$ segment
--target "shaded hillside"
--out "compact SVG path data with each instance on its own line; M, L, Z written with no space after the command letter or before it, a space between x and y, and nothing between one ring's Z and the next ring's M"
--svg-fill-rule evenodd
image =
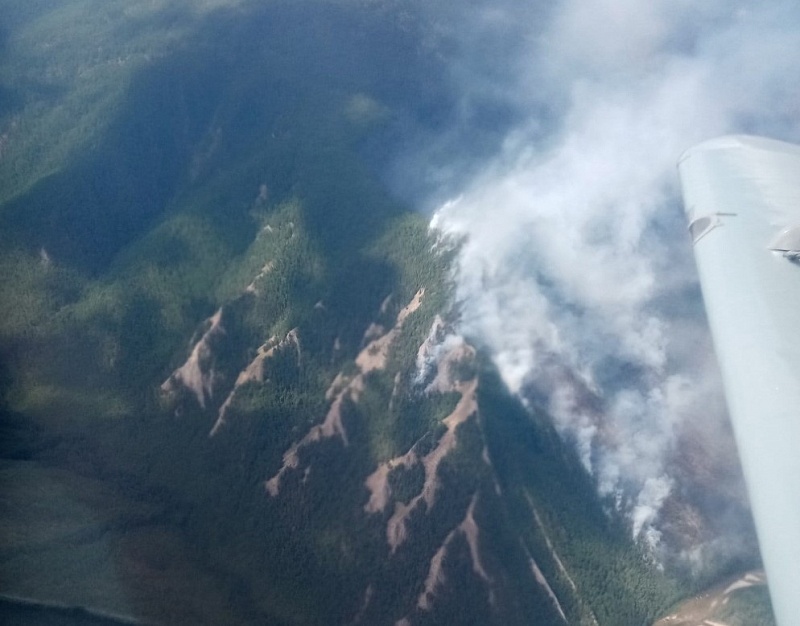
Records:
M149 2L76 0L0 5L8 15L0 80L0 338L2 401L0 569L3 593L161 623L390 624L640 624L652 621L688 589L659 571L597 499L593 483L542 414L530 412L508 394L478 347L452 331L457 310L448 278L455 242L440 241L422 216L403 208L385 189L372 152L400 150L404 130L432 129L455 102L443 76L442 51L425 38L415 5L392 2Z

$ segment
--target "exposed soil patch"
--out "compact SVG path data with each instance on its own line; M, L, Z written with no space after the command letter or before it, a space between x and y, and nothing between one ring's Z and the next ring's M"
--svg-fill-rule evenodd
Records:
M727 580L681 604L675 611L657 621L653 626L726 626L728 625L713 619L718 609L728 603L732 594L742 589L754 586L767 585L766 576L764 570L754 570Z

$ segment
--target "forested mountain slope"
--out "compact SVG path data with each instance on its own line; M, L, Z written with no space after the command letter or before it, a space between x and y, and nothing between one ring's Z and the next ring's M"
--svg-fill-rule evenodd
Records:
M386 190L380 166L408 137L425 135L457 104L446 89L440 51L425 38L415 5L398 2L169 2L80 0L18 3L4 0L0 92L0 349L2 360L0 590L5 595L92 609L149 623L402 624L645 624L691 590L691 583L662 571L596 495L595 484L541 411L527 409L507 392L481 348L452 330L458 314L448 276L457 241L446 241Z

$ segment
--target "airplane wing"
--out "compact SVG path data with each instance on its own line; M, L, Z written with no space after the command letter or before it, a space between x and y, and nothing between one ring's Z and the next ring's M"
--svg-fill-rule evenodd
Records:
M701 143L684 153L678 166L704 300L749 494L776 619L781 626L800 624L800 146L758 137L728 136Z

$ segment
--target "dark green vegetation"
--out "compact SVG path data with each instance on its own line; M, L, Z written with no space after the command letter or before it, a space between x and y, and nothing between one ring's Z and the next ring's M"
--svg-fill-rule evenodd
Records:
M415 382L417 353L437 315L449 311L448 251L436 248L424 218L409 212L385 192L372 158L401 148L403 129L432 129L455 106L436 44L426 36L415 4L387 1L245 1L1 0L0 62L0 411L0 590L7 594L101 610L160 623L388 624L407 616L413 624L563 623L547 585L571 624L647 624L685 591L646 562L621 523L604 514L588 477L542 416L532 417L504 391L490 365L467 356L455 362L450 389L435 394ZM368 514L365 481L380 464L413 450L420 458L433 453L450 432L444 421L466 396L465 385L479 376L478 409L454 430L457 443L440 461L435 503L420 500L427 474L420 463L393 467L387 478L393 496L383 510ZM325 393L339 374L346 383L361 375L359 391L341 396L341 424L347 436L325 436L297 450L297 468L285 472L278 495L268 496L264 482L281 469L286 451L324 420L332 400ZM421 287L426 293L387 346L385 364L363 373L355 363L370 323L381 324L383 338ZM198 370L208 388L201 405L190 388L160 389L205 336L209 355ZM397 504L423 503L407 517L407 541L392 551L385 529ZM259 376L240 381L218 433L208 437L236 381L269 349ZM418 606L438 552L443 578L425 609ZM467 536L471 522L478 530L478 562Z

